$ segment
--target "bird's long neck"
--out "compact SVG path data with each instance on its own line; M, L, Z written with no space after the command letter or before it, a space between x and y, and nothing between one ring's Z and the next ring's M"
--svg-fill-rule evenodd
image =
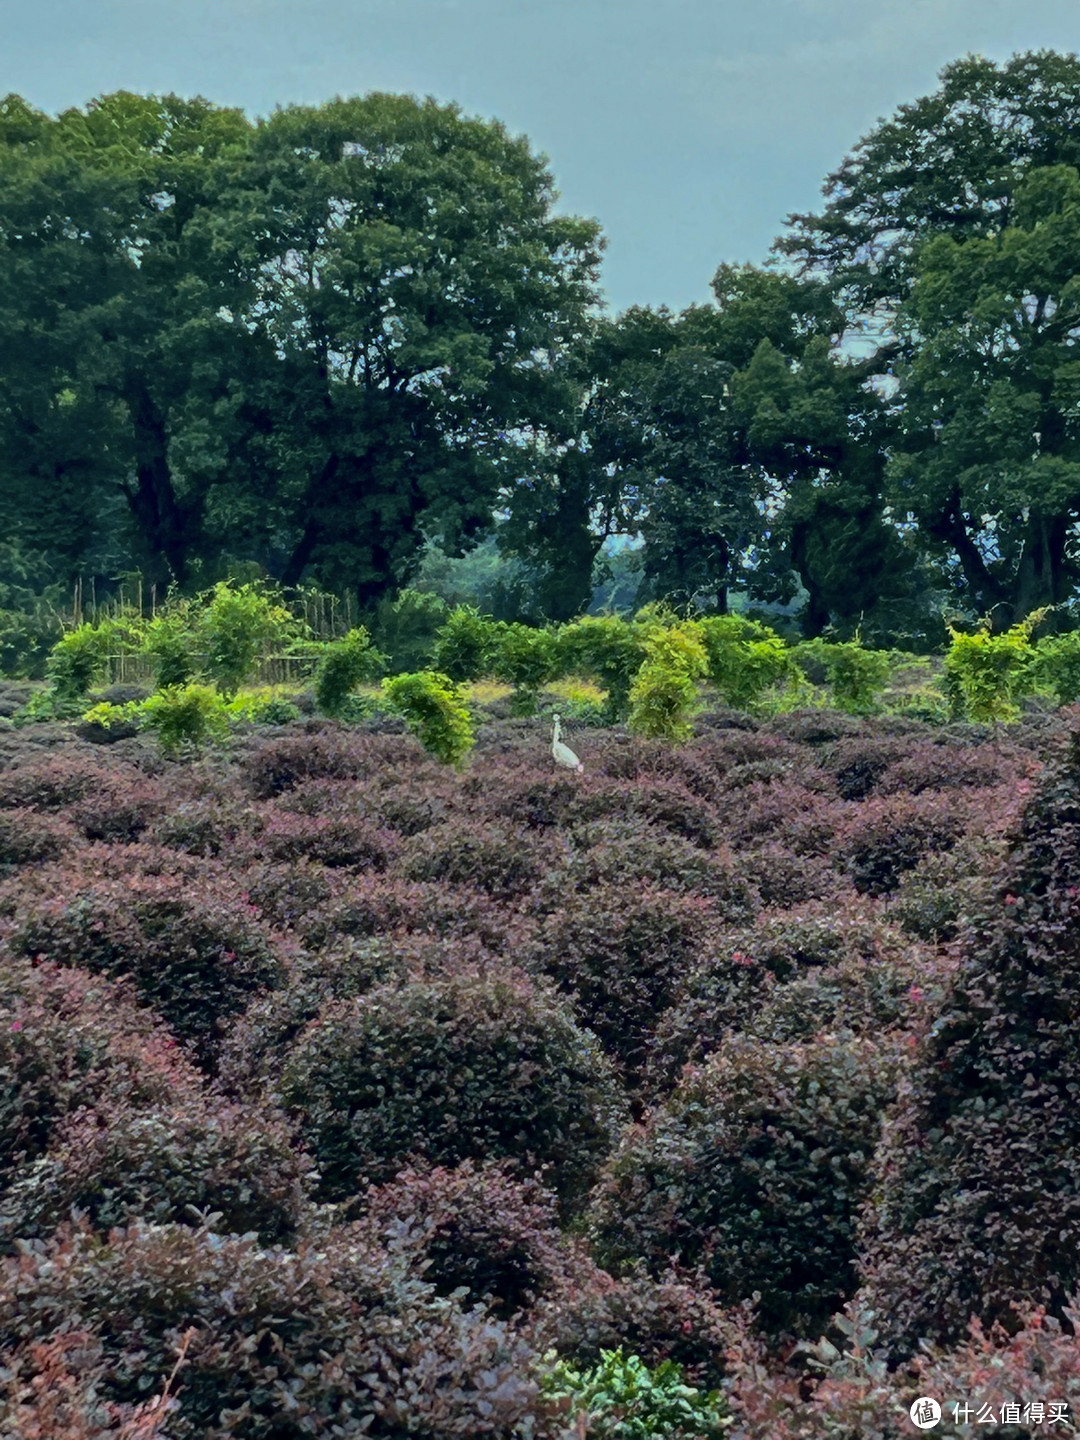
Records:
M560 720L557 715L554 719L554 727L553 742L558 743L561 738L561 729Z

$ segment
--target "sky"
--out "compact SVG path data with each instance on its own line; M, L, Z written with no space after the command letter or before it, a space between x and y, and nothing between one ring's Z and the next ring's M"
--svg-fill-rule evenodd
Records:
M602 279L607 303L616 312L634 304L681 307L710 299L709 281L720 262L762 262L789 213L817 208L822 180L879 118L934 88L941 66L969 52L1003 60L1016 51L1046 48L1080 52L1079 0L788 0L0 0L0 96L13 91L50 113L116 90L194 95L264 116L278 106L382 90L455 101L469 114L498 119L548 156L560 194L559 209L599 219L607 240Z

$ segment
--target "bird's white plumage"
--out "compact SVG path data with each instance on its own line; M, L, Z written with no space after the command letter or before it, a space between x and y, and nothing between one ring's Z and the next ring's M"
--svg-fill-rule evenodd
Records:
M561 727L559 714L553 715L554 725L552 751L555 762L559 765L580 772L584 770L583 764L575 752L561 741Z

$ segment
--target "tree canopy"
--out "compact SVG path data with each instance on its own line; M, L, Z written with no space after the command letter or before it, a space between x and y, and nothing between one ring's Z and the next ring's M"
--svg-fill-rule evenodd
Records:
M281 109L260 121L204 100L117 93L50 117L13 94L0 104L0 517L12 555L40 557L41 585L138 569L149 582L190 589L237 571L349 593L369 612L416 576L423 555L457 556L494 535L534 616L567 621L589 605L606 541L636 539L645 597L722 613L737 592L756 605L797 605L803 630L918 637L939 625L942 604L1007 627L1042 605L1068 606L1079 580L1080 468L1077 265L1080 218L1080 57L1041 51L997 63L970 55L944 68L938 88L878 123L827 179L820 211L793 216L766 265L720 265L710 304L604 313L597 288L603 242L597 222L560 213L549 161L499 124L429 100L385 93Z

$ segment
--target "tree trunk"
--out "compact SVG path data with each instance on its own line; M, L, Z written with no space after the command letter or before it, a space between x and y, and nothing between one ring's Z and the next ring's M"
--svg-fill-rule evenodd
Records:
M951 546L959 561L975 607L979 614L990 615L999 607L1010 603L1010 587L1003 584L992 575L969 532L962 516L958 493L954 491L947 511L943 511L927 528L929 533Z
M149 560L151 583L168 584L170 580L182 586L188 577L190 548L197 525L198 505L182 505L175 493L168 460L168 439L166 422L141 377L131 377L124 391L133 427L136 465L136 488L127 490L128 501Z
M1036 609L1057 604L1068 598L1068 578L1066 574L1066 548L1068 536L1068 519L1062 516L1048 517L1030 514L1027 524L1027 531L1016 575L1011 610L1011 623L1018 624Z
M288 587L294 587L300 584L304 572L312 558L316 547L322 537L322 526L319 514L319 506L328 486L332 483L340 463L340 458L335 452L327 459L319 473L310 484L305 501L307 516L301 536L294 548L280 578L282 584Z
M569 621L587 608L592 596L592 579L595 562L602 542L591 527L589 457L569 451L560 467L560 481L554 513L547 519L545 540L549 555L546 574L541 586L542 606L547 618L557 623Z

